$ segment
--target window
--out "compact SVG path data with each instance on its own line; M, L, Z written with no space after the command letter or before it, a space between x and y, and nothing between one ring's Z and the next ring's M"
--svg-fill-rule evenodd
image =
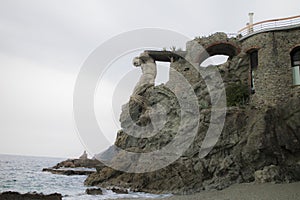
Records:
M300 85L300 47L296 47L296 48L292 50L291 54L292 68L293 84L294 85Z
M249 53L250 57L250 80L251 93L254 94L255 92L255 73L258 66L258 51L256 50L254 50Z

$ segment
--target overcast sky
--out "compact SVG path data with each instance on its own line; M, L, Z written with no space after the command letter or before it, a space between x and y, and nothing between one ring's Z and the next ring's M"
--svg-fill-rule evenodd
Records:
M118 34L139 28L152 27L172 30L185 35L190 38L206 35L219 31L234 33L245 26L248 20L248 12L254 12L254 22L269 19L300 15L300 0L273 1L253 0L249 1L243 0L211 0L207 1L197 0L117 0L47 0L0 0L0 89L1 93L0 104L0 153L43 156L76 157L80 155L84 148L76 132L75 125L73 120L72 99L75 80L83 63L94 49L98 47L101 43ZM122 61L115 64L122 65Z

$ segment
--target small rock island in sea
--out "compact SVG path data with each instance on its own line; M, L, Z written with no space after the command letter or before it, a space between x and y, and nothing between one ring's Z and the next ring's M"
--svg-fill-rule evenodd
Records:
M54 174L65 175L69 176L76 175L89 175L96 172L96 169L100 170L105 167L101 162L96 159L90 159L89 160L88 155L85 150L84 153L78 158L80 159L68 159L59 163L54 166L50 168L45 168L41 171L48 172L50 172ZM103 193L102 189L100 188L90 188L86 189L86 194L93 195L102 195ZM106 187L106 189L110 190L115 193L120 194L128 194L128 190L116 187Z
M59 163L56 165L50 168L44 168L43 171L46 172L50 172L54 174L69 175L88 175L94 173L98 167L102 168L103 164L99 161L95 159L89 159L87 154L85 150L84 153L78 158L80 159L68 159Z

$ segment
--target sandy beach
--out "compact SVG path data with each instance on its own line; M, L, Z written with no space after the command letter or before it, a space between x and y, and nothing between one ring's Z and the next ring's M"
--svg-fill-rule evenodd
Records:
M164 200L184 200L188 199L191 200L300 200L300 182L296 182L298 183L280 184L267 183L265 184L256 184L252 183L244 184L237 184L230 187L226 189L219 191L204 191L200 193L189 195L175 196L164 198Z

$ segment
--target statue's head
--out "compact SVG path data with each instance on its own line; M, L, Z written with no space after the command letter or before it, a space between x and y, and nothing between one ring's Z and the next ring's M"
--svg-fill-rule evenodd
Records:
M140 54L139 58L143 63L152 62L152 63L155 62L154 59L146 52L144 52Z
M133 60L133 65L137 67L141 66L142 62L142 61L139 57L135 57Z

